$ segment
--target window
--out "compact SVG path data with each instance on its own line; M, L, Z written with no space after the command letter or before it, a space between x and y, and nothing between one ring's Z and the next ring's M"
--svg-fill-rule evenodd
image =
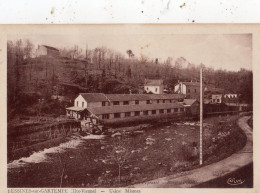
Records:
M139 116L140 115L140 111L135 111L135 116Z
M157 102L158 103L161 101L158 99Z
M114 118L120 118L120 113L114 113Z
M148 87L145 89L148 90Z
M187 92L190 93L190 89L189 88Z
M170 103L172 103L172 100L170 100Z
M217 102L220 102L220 99L217 99Z
M75 106L80 106L78 104L78 100L77 102L77 105Z
M105 106L105 101L102 101L102 106Z
M146 110L147 111L143 111L143 115L148 115L148 111Z
M151 104L149 99L148 101L147 99L146 104Z
M183 112L184 110L184 108L180 108L180 111Z
M123 105L129 105L129 101L123 101Z
M155 88L155 92L157 92L157 90L159 89Z
M174 108L174 112L178 112L178 108Z
M196 89L194 89L195 94L196 93Z
M137 100L136 99L135 104L139 104L139 101Z
M119 105L119 101L115 101L114 100L113 105Z
M125 117L130 117L131 115L131 113L129 112L125 112Z
M102 117L102 119L109 119L109 114L103 114Z
M152 114L156 114L156 110L152 110Z
M163 100L163 103L165 103L165 100Z
M167 109L167 113L171 113L171 109Z
M164 111L165 110L161 109L159 111L160 114L164 113Z
M84 107L84 102L82 102L82 107Z

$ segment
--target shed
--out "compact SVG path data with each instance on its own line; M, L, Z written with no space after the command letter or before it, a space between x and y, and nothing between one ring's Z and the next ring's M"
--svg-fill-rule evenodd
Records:
M198 115L199 113L200 108L199 105L199 101L195 99L184 99L183 103L186 108L186 112L189 114L194 115Z

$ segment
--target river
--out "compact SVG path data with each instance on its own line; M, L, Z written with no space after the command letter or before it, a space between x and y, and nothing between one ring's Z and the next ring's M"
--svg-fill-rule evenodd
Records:
M76 137L67 142L63 143L58 146L42 150L34 153L30 156L21 158L13 161L7 165L8 169L8 187L59 187L61 176L63 176L62 186L67 187L91 187L100 186L100 183L108 178L113 179L117 179L118 173L118 168L116 163L111 157L111 152L109 148L119 140L118 137L107 137L103 135L90 135L83 137ZM123 166L121 173L126 182L136 180L150 178L156 175L163 175L170 171L177 163L181 164L183 147L199 141L199 132L198 122L186 122L163 126L159 128L147 129L142 133L141 132L134 136L127 136L122 135L127 144L127 151L131 154ZM64 172L62 175L62 169L64 165Z

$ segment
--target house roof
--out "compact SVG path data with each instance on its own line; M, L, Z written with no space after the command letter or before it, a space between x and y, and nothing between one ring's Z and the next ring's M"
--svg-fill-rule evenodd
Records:
M96 115L105 114L115 113L130 112L138 111L153 110L166 109L175 108L179 108L184 107L182 104L178 103L164 103L162 104L154 104L136 105L118 106L113 106L95 107L88 107L87 110L92 113Z
M176 99L174 100L179 99L186 97L182 94L148 94L147 96L151 97L150 98L150 100L163 99Z
M180 94L112 94L94 93L80 93L81 96L88 102L93 102L112 101L133 101L137 100L144 101L148 100L167 99L172 99L176 100L179 99L184 98L184 95Z
M163 85L163 80L161 79L156 79L150 80L152 79L146 79L144 85L147 86L158 86Z
M105 94L106 97L111 101L128 101L141 100L146 101L144 100L148 100L151 98L147 95L141 94Z
M86 109L82 107L73 107L75 106L66 108L67 110L78 111L82 111Z
M41 45L47 48L47 49L56 50L54 51L59 51L59 50L53 47L45 45Z
M102 93L81 93L78 95L80 95L88 102L95 102L108 101L107 97Z
M199 102L195 99L184 99L183 102L185 105L191 105L195 103L196 101Z

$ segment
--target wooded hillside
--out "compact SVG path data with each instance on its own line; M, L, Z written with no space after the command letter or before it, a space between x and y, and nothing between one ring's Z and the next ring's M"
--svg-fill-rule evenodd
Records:
M200 66L190 62L181 56L175 61L170 57L165 61L159 61L157 57L149 58L143 56L139 58L135 56L131 49L123 51L126 56L116 51L104 47L100 47L93 49L86 49L84 52L77 47L69 49L60 50L60 57L55 58L43 56L39 57L35 54L36 47L28 40L19 40L15 42L8 41L7 48L8 88L8 112L13 116L18 113L37 114L37 106L39 106L39 99L45 99L49 104L46 108L46 113L56 107L56 101L52 106L50 102L52 95L62 95L68 97L68 101L73 99L79 92L127 93L139 93L142 89L144 79L163 79L169 91L173 93L173 87L179 81L199 80L199 74ZM252 72L244 69L236 72L210 68L205 63L204 70L204 82L207 84L213 84L217 87L222 88L228 93L234 93L241 94L241 102L252 103L253 93L253 87ZM64 104L59 104L63 108Z

